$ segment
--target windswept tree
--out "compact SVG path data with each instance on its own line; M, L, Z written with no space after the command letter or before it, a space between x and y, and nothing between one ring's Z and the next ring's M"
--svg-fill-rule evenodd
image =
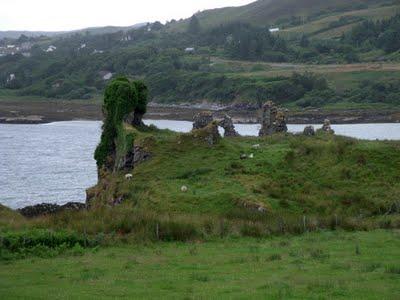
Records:
M135 89L136 89L138 97L138 102L136 107L134 111L134 116L132 124L134 126L144 126L143 119L143 117L147 110L148 98L148 89L146 85L141 81L134 81L133 84Z
M126 77L119 77L111 82L106 88L104 96L103 110L104 120L102 131L101 140L95 152L95 159L99 168L105 167L106 169L110 170L114 168L117 149L117 140L123 138L123 121L129 114L135 110L138 105L138 93L135 84L132 84Z

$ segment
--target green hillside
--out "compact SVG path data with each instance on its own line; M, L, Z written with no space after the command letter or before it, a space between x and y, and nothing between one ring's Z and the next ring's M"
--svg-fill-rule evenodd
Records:
M143 80L150 87L150 101L160 103L192 103L207 102L222 105L248 104L254 108L267 99L288 107L311 108L336 105L352 107L355 102L358 107L374 105L398 107L400 97L399 72L400 46L398 35L400 31L400 16L397 2L377 1L342 1L330 2L317 0L307 1L271 1L256 1L243 7L221 9L200 13L186 21L163 24L157 22L138 28L91 28L93 35L82 32L54 37L33 38L22 36L15 40L0 40L0 94L28 97L45 97L50 99L88 100L99 96L110 79L123 75L133 79ZM12 54L6 47L10 44L31 49ZM281 27L281 33L269 33L267 25ZM341 79L348 78L348 84Z
M306 23L316 19L322 18L331 15L340 15L350 11L356 11L369 8L373 9L382 5L388 5L397 1L377 0L379 1L369 0L337 0L333 1L315 0L261 0L239 7L231 7L204 11L196 14L204 27L214 27L219 25L238 21L260 26L272 25L276 24L289 25L293 22L298 23ZM178 27L182 26L181 23ZM368 14L363 15L368 16Z
M282 34L303 34L312 35L316 38L321 38L325 39L334 38L339 38L343 33L347 32L356 25L365 20L378 20L390 17L400 12L400 6L398 5L388 6L374 7L333 14L325 17L318 18L317 20L311 21L301 25L288 28L281 31Z

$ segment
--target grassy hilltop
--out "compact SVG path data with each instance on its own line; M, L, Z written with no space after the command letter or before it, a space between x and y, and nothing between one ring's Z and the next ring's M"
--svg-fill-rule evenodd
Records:
M124 178L124 174L129 171L113 173L106 176L103 182L99 182L100 196L96 201L102 203L120 197L140 210L164 213L225 214L242 209L244 205L254 206L261 205L270 213L302 214L379 215L386 213L397 200L396 196L400 191L399 175L400 157L398 142L381 142L359 141L348 138L321 134L312 138L300 136L280 135L267 138L245 137L225 138L212 148L194 134L179 134L155 129L141 132L125 124L126 134L134 134L136 145L145 145L145 150L151 153L152 158L136 167L133 171L134 180L130 181ZM241 154L255 154L253 159L240 160ZM188 193L182 193L180 189L184 185L188 187Z
M196 14L205 27L211 27L238 21L261 26L279 24L289 26L293 21L300 22L306 22L306 20L314 21L329 16L342 16L349 12L371 9L397 3L394 1L389 1L381 0L377 1L365 0L336 0L332 1L310 0L283 0L279 1L273 0L259 0L244 6L236 7L231 7L208 10ZM392 14L388 12L380 17L383 17ZM178 28L184 24L184 22L176 25Z

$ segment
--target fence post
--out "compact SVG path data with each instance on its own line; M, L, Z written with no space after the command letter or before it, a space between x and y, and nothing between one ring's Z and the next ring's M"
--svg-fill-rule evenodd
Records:
M156 223L156 236L157 240L161 239L159 237L159 223Z
M306 217L307 216L303 215L303 226L304 232L308 231L306 229Z

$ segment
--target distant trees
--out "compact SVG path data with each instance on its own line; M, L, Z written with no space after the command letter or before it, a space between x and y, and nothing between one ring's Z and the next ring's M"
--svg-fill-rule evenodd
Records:
M374 22L372 21L365 21L358 25L353 28L350 33L344 36L341 40L349 42L359 47L374 47L383 49L387 53L391 53L400 50L400 13L388 19Z
M310 42L307 36L306 35L302 35L301 39L299 45L300 43L300 46L304 48L308 48L310 44Z
M200 23L196 15L193 15L189 21L188 30L187 30L189 34L197 34L199 33L201 29L200 27Z
M254 27L252 25L239 22L219 26L203 34L203 40L210 44L221 45L224 47L225 52L230 58L248 60L282 61L287 61L288 57L286 56L288 48L286 41L278 36L272 35L267 28Z

